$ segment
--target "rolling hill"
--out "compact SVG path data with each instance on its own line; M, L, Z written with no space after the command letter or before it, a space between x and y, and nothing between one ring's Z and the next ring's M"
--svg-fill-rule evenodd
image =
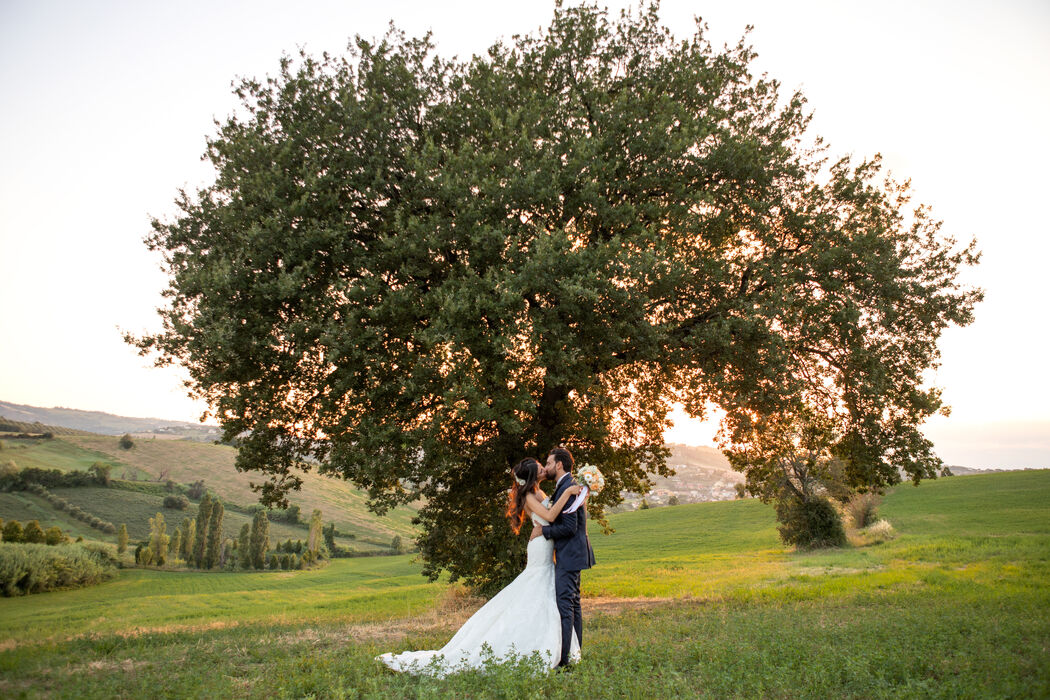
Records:
M112 478L133 481L190 483L200 480L223 500L243 509L259 501L249 486L254 476L236 471L234 465L235 449L227 446L184 440L136 439L131 449L123 450L114 436L74 435L45 440L3 439L2 461L15 463L17 469L32 467L64 471L85 470L96 462L110 463ZM290 496L290 501L300 507L305 520L315 507L321 509L325 522L334 522L340 533L354 536L352 546L356 549L386 548L395 536L414 538L413 510L407 507L396 509L382 518L368 511L365 494L343 481L311 473L305 475L303 490ZM90 502L84 509L117 525L125 521L133 534L148 525L148 518L161 509L163 497L114 489L69 489L61 495L71 501L83 498ZM48 514L38 511L51 508L41 498L36 506L42 526L63 525L64 515L54 509ZM303 538L303 530L289 526L286 532L275 522L281 538ZM16 504L9 498L0 502L0 517L19 519L7 511ZM30 494L19 494L22 510L35 501ZM239 527L238 516L230 515L228 525ZM94 538L114 539L92 530ZM181 518L185 514L168 512L168 516Z

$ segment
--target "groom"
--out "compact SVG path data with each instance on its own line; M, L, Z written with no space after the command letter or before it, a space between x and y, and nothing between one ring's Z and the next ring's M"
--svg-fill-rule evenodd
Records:
M535 526L530 539L541 536L553 541L555 553L555 594L562 625L562 649L559 667L568 667L572 635L574 629L577 639L582 647L582 612L580 596L580 580L581 570L590 568L596 563L586 530L586 510L575 503L578 496L572 496L556 519L548 526ZM571 475L574 462L569 450L556 446L548 455L546 466L549 476L552 471L557 483L551 502L556 502L564 490L575 483Z

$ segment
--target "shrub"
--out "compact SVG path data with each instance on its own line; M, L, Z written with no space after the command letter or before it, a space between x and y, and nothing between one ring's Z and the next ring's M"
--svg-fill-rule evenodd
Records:
M186 510L189 506L189 501L185 496L179 495L167 495L163 501L163 507L168 508L182 510Z
M271 553L268 558L268 564L267 568L274 570L279 569L279 563L277 555L275 553Z
M881 500L880 496L875 493L864 493L854 495L847 503L845 509L848 518L852 526L857 529L861 529L873 524L877 519L877 508Z
M4 525L3 534L3 542L16 543L23 542L24 535L22 526L20 522L16 520L10 520Z
M64 542L66 538L59 527L55 526L52 526L45 531L45 543L48 545L56 545Z
M122 554L126 551L129 538L126 524L122 523L118 537L118 554Z
M42 545L47 542L47 538L44 534L44 530L40 526L40 521L30 521L25 524L25 529L22 533L22 538L23 542L36 545Z
M0 543L0 592L7 597L97 584L111 577L115 572L115 568L106 564L97 556L78 545L62 544L51 547L43 544L17 544Z
M120 559L114 551L112 545L88 542L80 545L84 550L88 552L100 562L104 565L118 568L121 564Z
M680 501L677 495L673 495L669 498L668 505L671 506L676 506L680 505Z
M776 502L776 515L779 523L778 530L783 541L787 544L803 548L836 547L846 545L846 537L839 514L829 500L821 495L805 501L794 495L785 495Z
M892 539L896 536L896 532L890 523L886 519L881 519L858 533L861 545L881 544Z
M120 438L118 443L121 449L128 450L134 447L134 443L130 435L126 433Z
M189 498L195 501L199 501L203 497L206 492L206 490L203 479L190 484L187 490L187 494Z
M89 469L88 471L99 485L107 487L110 486L111 480L111 474L112 466L102 462L95 462Z
M280 560L280 567L282 570L286 570L290 569L292 564L291 559L291 555L287 553L281 555Z

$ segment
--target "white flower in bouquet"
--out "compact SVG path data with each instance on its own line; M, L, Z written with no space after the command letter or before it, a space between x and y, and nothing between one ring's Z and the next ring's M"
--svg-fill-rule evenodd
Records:
M605 480L603 476L596 466L592 465L584 465L578 472L578 478L587 486L589 490L595 494L600 493L605 484Z

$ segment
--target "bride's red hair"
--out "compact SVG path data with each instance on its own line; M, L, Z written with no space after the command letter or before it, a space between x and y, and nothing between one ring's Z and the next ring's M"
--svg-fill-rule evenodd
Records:
M535 490L538 484L539 464L534 458L525 458L510 470L515 481L508 493L507 515L513 532L518 535L527 519L525 504L527 495Z

